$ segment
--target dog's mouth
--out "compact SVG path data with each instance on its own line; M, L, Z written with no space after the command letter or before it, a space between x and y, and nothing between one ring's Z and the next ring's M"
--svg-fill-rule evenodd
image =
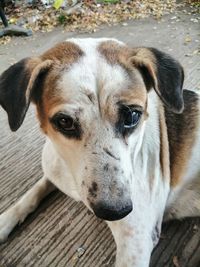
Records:
M97 217L104 220L111 221L119 220L123 218L129 214L132 210L133 209L132 204L132 202L131 202L122 208L115 208L111 206L103 204L104 203L99 203L95 205L92 205L92 209Z

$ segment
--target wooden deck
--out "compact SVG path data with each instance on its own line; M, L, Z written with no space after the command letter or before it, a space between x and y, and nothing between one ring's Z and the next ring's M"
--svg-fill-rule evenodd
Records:
M77 203L60 192L54 192L43 201L37 210L28 217L23 224L17 227L6 243L0 245L0 267L21 267L25 266L46 267L113 267L115 259L115 245L111 233L104 222L96 218L81 203ZM6 114L0 109L0 214L21 196L42 176L41 163L41 152L44 138L40 132L34 113L33 107L28 113L24 123L17 133L11 133L8 127ZM200 58L196 51L200 45L199 25L190 21L191 17L180 13L180 21L175 23L171 20L172 14L159 23L150 19L143 21L129 22L128 27L118 26L106 29L91 35L95 37L104 36L116 37L131 44L137 45L154 46L172 54L182 62L186 70L186 77L185 88L191 89L200 86ZM158 246L153 253L151 267L200 267L200 218L186 219L182 222L174 221L163 226L162 236ZM60 29L48 34L39 34L27 40L14 38L11 43L6 46L0 46L0 73L13 61L43 51L55 43L75 34L62 34ZM188 34L191 38L191 42L184 42ZM18 47L23 45L23 50ZM14 45L17 41L18 46Z

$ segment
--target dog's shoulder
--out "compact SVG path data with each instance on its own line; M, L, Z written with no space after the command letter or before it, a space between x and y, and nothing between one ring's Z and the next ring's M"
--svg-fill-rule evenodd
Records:
M183 90L184 108L183 112L179 114L175 113L169 109L165 106L165 112L166 122L168 130L168 134L172 137L180 137L184 134L185 135L187 135L188 130L194 130L198 120L199 114L200 105L199 98L200 100L200 95L197 93L193 91L187 90Z
M183 93L184 104L184 108L183 113L177 114L173 112L166 107L165 108L165 117L168 136L170 157L171 181L174 186L178 183L186 170L186 168L191 157L193 148L199 135L200 109L200 101L199 103L200 95L193 91L188 90L184 90Z

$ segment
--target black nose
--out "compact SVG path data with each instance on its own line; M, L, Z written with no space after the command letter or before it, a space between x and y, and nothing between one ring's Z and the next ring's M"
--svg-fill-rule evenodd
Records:
M92 206L92 208L96 216L102 219L110 221L119 220L123 218L127 215L132 211L132 202L128 203L128 204L121 208L111 206L107 205L104 203L99 203L95 205Z

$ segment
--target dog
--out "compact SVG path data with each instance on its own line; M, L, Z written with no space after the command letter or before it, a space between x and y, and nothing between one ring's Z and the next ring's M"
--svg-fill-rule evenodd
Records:
M0 242L5 241L12 230L17 224L23 222L29 213L33 212L43 198L56 188L78 201L82 201L97 217L106 221L112 232L117 246L116 267L149 267L151 252L158 242L163 220L180 219L184 217L200 215L200 164L200 112L199 95L193 91L183 90L184 72L180 63L169 55L154 48L140 47L132 48L115 39L98 38L100 39L86 38L88 39L70 39L55 46L38 57L26 58L8 68L0 77L0 104L7 113L11 130L16 131L22 124L30 103L35 105L39 122L46 139L42 157L42 164L44 175L17 203L0 215Z

